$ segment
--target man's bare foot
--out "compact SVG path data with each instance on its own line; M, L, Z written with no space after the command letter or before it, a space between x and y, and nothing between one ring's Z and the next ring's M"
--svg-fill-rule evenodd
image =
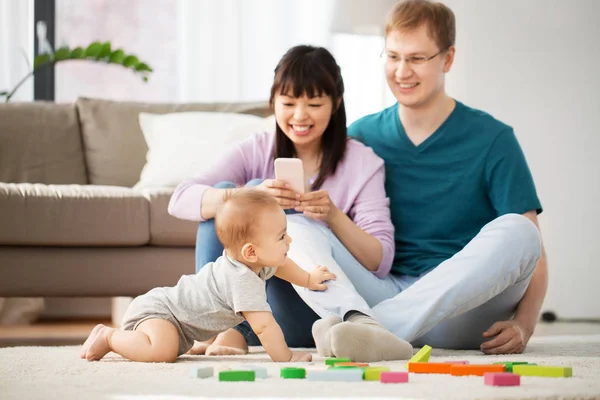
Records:
M215 338L213 338L207 341L194 341L193 347L185 354L194 355L203 355L205 354L207 349L215 340Z
M102 359L109 351L111 351L109 343L109 337L114 329L105 326L101 326L95 338L90 344L85 357L89 361L93 361Z
M93 329L86 340L82 346L80 354L80 358L84 359L86 358L86 354L90 345L95 339L100 329L104 327L105 326L101 324L97 324Z
M246 340L242 335L242 334L234 329L230 329L224 332L223 332L217 336L213 344L207 347L205 355L209 356L228 355L243 355L248 353L248 346Z

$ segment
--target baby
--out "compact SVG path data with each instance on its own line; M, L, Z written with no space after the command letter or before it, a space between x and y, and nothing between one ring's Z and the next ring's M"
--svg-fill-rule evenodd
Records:
M196 340L207 340L245 320L249 323L272 360L278 362L311 361L311 355L303 352L291 352L266 300L265 280L278 274L278 267L283 265L292 239L286 234L287 222L285 214L274 198L260 191L249 189L243 189L227 196L215 215L215 225L218 237L225 249L224 254L214 262L203 267L197 274L182 276L176 286L156 288L134 299L125 314L121 330L99 325L93 329L82 348L81 357L90 360L101 360L110 350L130 360L145 362L174 362L178 356L187 352ZM294 284L316 290L327 289L322 283L336 277L324 267L318 267L308 273L292 263L286 264L295 271L285 271L283 278Z

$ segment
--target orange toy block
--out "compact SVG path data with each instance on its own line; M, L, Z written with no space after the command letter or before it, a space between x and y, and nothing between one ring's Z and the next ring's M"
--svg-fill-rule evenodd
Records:
M450 374L454 364L442 363L417 362L416 362L408 362L408 372L417 373L445 374Z
M451 367L451 374L454 376L460 376L471 375L484 376L485 373L492 372L505 372L505 365L499 364L479 364L467 365L453 364L449 364Z
M350 362L342 362L338 363L334 363L334 366L337 367L368 367L369 365L368 363Z

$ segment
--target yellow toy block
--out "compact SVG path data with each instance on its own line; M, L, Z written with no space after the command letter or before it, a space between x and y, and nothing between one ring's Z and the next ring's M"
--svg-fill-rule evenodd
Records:
M380 380L380 376L382 372L389 372L391 368L382 366L378 366L376 367L368 367L364 368L364 370L363 379L367 381L378 381Z
M433 348L427 345L424 345L405 365L406 368L408 368L408 363L413 362L428 362L431 354L432 349Z
M512 369L514 374L525 376L548 377L572 377L572 367L548 366L520 365L514 365Z

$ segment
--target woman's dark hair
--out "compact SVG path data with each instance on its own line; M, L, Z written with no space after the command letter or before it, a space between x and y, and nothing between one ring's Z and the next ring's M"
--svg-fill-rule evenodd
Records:
M325 48L305 45L301 45L290 48L279 62L275 70L275 75L270 97L270 104L273 109L276 95L293 95L293 97L300 97L306 95L311 98L325 95L331 97L333 104L333 109L330 121L321 139L322 143L322 155L320 168L318 176L312 186L313 190L319 189L327 177L332 176L335 172L338 165L343 159L345 154L347 141L346 113L343 99L344 87L340 69L331 53ZM297 157L293 142L284 134L278 124L276 127L275 158L284 157Z

